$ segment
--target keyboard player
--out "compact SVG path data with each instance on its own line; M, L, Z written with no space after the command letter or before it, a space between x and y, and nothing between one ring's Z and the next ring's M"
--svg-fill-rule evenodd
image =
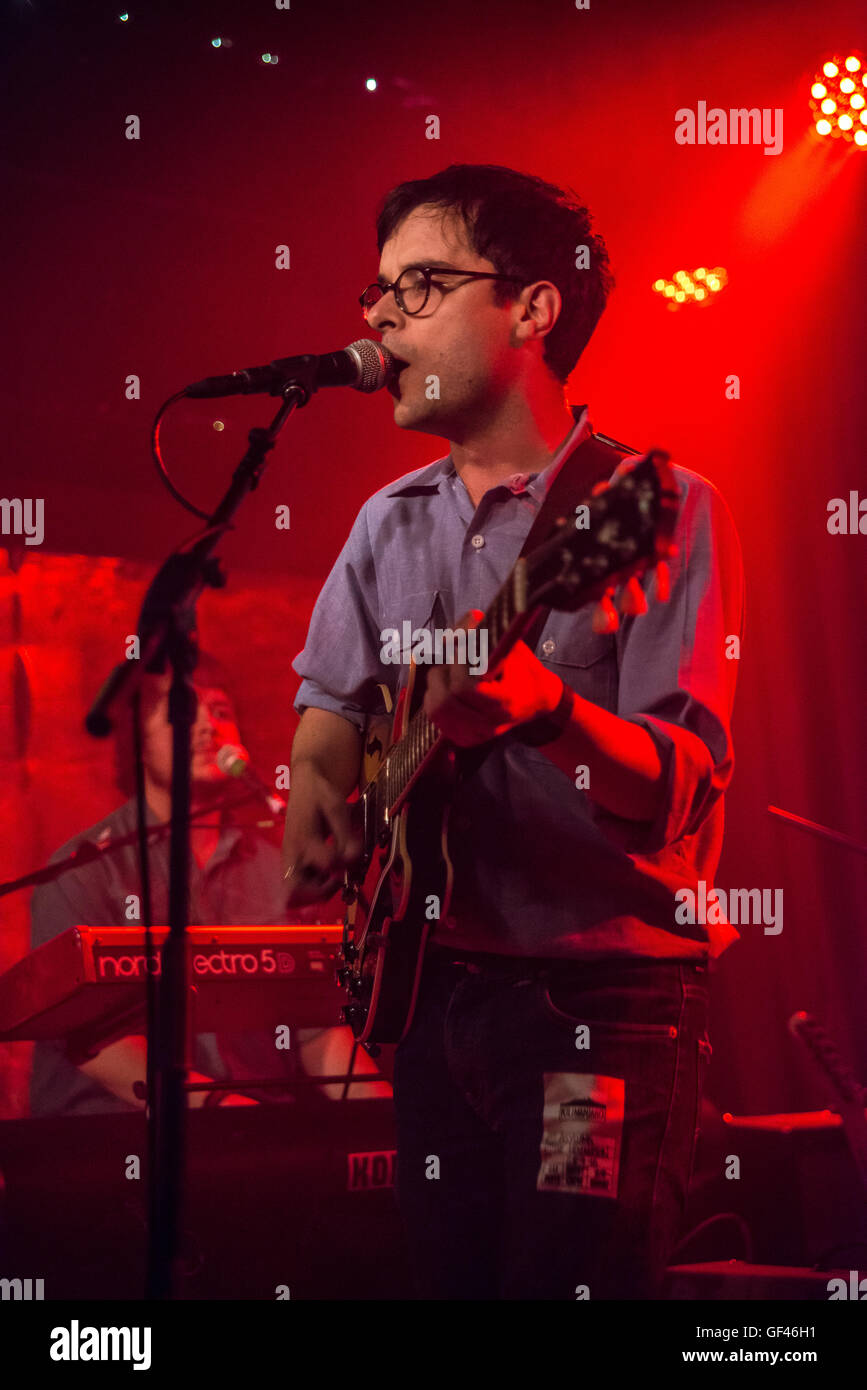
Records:
M231 785L215 761L219 747L242 742L226 671L214 658L202 652L193 678L199 704L191 738L192 810L204 822L191 827L190 923L196 925L281 924L341 920L341 899L287 911L278 846L234 813L208 809L224 799ZM126 1112L143 1108L132 1087L146 1076L145 1037L134 1034L111 1043L81 1065L72 1061L62 1040L35 1043L30 1093L32 1115ZM298 1066L308 1075L344 1073L352 1049L348 1028L291 1030L292 1048L278 1051L270 1032L195 1035L190 1080L294 1077ZM31 903L31 945L34 949L74 925L111 926L127 925L126 905L130 894L141 898L137 848L134 843L105 854L35 889ZM149 823L169 821L172 730L167 718L170 676L147 676L142 685L143 756ZM122 726L116 738L117 788L130 799L103 820L71 839L52 858L66 858L82 839L93 840L107 829L114 840L135 830L136 823L131 733ZM169 839L165 836L150 840L149 853L153 922L168 922ZM390 1088L376 1081L350 1087L350 1097L390 1093ZM240 1091L217 1093L222 1104L256 1103ZM366 1053L357 1051L354 1070L378 1074ZM190 1092L189 1106L202 1107L208 1092ZM321 1088L332 1098L342 1093L342 1087L334 1085ZM267 1091L268 1100L283 1100L287 1092Z

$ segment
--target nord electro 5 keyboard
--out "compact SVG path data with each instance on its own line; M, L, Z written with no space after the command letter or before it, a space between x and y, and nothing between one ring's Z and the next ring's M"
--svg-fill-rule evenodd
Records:
M190 992L190 1015L193 1031L233 1031L287 1024L296 1027L337 1026L345 996L335 981L335 957L343 929L340 925L248 926L198 926L187 928L187 979ZM169 931L165 926L152 928L152 953L146 957L143 928L76 926L37 948L0 976L0 1040L66 1038L107 1042L144 1025L147 973L159 977L161 963L159 950Z

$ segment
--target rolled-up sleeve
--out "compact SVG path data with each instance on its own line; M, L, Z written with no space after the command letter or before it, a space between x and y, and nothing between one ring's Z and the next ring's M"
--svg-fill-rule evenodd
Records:
M399 668L382 663L376 573L368 526L368 503L364 504L315 604L303 649L295 658L291 666L302 678L293 707L301 714L309 706L331 710L362 729L368 715L387 712L380 684L394 691Z
M676 473L683 497L675 538L677 553L670 562L671 589L669 602L657 602L655 573L647 579L648 613L627 619L618 635L619 684L618 715L645 728L654 740L662 762L666 793L655 821L633 827L630 849L649 856L698 831L731 781L734 760L730 725L743 629L743 574L740 544L730 512L717 490L703 478L680 469Z

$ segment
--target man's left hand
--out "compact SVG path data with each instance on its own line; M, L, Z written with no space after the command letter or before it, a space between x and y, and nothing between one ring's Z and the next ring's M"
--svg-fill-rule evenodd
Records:
M495 675L484 674L474 675L466 664L432 664L428 670L424 706L425 713L450 741L463 748L483 743L539 715L549 714L557 707L562 691L562 681L543 664L523 641L518 641L500 665ZM485 614L474 608L457 623L455 631L475 629Z

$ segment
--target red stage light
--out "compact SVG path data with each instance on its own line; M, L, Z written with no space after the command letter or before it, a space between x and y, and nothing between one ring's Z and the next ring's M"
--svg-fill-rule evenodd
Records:
M837 54L826 60L815 76L810 89L810 101L816 133L821 137L831 136L856 145L861 148L867 146L867 133L856 123L856 118L865 108L865 97L857 86L867 87L867 74L863 70L862 56L851 52L848 56Z
M659 278L653 282L652 288L666 300L669 308L674 309L681 305L691 303L708 304L715 298L716 294L724 288L728 280L727 272L721 267L715 267L711 271L702 265L691 272L679 270L674 273L670 280Z

